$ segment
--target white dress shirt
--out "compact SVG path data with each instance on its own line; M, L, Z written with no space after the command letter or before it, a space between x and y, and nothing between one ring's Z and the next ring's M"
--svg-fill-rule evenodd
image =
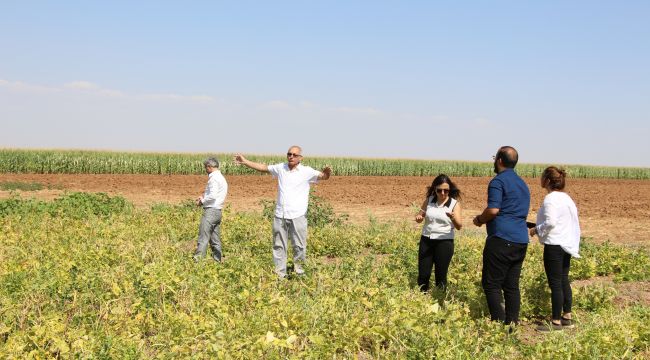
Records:
M294 219L305 215L308 207L310 184L317 182L321 172L310 167L299 164L290 171L287 162L268 166L268 171L273 177L278 179L278 191L274 216L279 218L290 219Z
M215 169L209 174L208 182L203 195L201 198L203 208L211 208L222 209L224 204L227 193L228 187L227 183L225 179L219 170Z
M561 191L553 191L546 195L540 208L537 214L536 229L538 235L541 243L551 245L559 245L566 252L572 256L578 258L579 256L580 228L577 209L575 204L569 195Z

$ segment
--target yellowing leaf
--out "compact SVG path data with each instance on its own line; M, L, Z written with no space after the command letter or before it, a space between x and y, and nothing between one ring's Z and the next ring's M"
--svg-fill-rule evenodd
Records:
M361 299L361 301L366 307L371 308L373 307L372 301L371 303L368 299L364 297L364 298Z
M110 309L110 313L116 315L121 315L125 313L125 309L120 305L116 305L118 306L113 307Z
M3 323L0 323L0 335L3 335L8 333L11 332L11 328L10 328Z
M437 313L439 310L440 309L439 304L435 303L436 304L429 305L426 312L429 314L430 313Z
M115 296L119 296L122 292L122 291L118 284L114 282L111 284L112 288L112 292Z
M268 331L266 335L265 341L268 343L270 343L274 341L276 339L273 332L269 331Z
M325 339L323 336L319 335L309 335L308 338L310 342L316 345L320 345L324 344L325 340Z
M62 339L58 338L54 338L53 341L54 348L52 350L61 354L65 354L69 352L70 349L67 343Z

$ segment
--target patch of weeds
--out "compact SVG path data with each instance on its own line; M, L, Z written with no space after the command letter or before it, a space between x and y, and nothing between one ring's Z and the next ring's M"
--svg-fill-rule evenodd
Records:
M340 226L347 222L349 218L349 214L336 214L331 204L327 200L315 194L314 189L310 190L308 211L306 215L309 226L322 227L326 225ZM275 212L276 202L268 199L262 199L259 203L263 206L262 213L263 217L272 220Z
M41 190L45 188L41 183L34 182L30 183L26 182L21 182L4 182L0 183L0 190L9 191L13 191L17 190L24 191L37 191Z

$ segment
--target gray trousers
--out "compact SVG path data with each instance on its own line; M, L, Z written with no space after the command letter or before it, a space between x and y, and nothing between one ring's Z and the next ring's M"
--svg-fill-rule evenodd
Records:
M298 274L304 274L303 266L306 259L307 221L305 215L294 219L284 219L275 217L273 223L273 258L276 273L281 277L286 277L287 249L287 242L290 237L293 249L294 271Z
M199 231L197 248L193 257L195 261L197 261L206 256L208 242L212 251L212 258L220 263L222 256L222 246L220 236L220 225L222 218L222 213L221 209L211 208L205 208L199 227Z

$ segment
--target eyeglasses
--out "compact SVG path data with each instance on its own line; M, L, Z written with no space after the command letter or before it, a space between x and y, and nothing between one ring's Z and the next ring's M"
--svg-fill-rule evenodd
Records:
M302 155L300 154L288 152L287 155L287 157L302 157Z
M450 191L450 189L436 188L436 193L441 193L439 194L445 193L449 193Z

